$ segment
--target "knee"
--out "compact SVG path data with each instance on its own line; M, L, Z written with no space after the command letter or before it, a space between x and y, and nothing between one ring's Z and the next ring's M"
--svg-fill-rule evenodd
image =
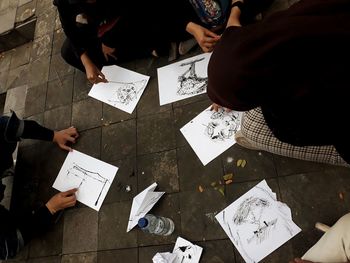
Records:
M61 55L64 60L68 63L70 64L71 59L72 61L72 56L74 56L74 53L71 45L69 40L67 39L66 39L63 44L61 48Z

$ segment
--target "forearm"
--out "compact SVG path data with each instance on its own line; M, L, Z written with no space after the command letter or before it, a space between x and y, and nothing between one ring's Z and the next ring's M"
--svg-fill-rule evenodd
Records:
M26 139L35 139L47 141L52 141L54 136L54 131L45 127L42 126L36 122L31 120L24 120L24 127L22 135L19 137Z
M227 23L226 28L232 26L236 26L241 27L240 19L241 11L239 7L238 6L234 6L231 10L229 18Z

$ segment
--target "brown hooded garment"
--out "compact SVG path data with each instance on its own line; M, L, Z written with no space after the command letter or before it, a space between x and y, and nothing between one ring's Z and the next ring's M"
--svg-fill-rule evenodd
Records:
M349 94L350 86L350 0L303 0L284 11L278 12L258 23L242 27L230 27L225 30L221 40L215 48L208 67L208 94L212 101L222 106L239 111L245 111L261 106L266 121L275 136L282 141L295 145L334 145L341 156L350 164L350 128L348 123L350 119L350 98Z

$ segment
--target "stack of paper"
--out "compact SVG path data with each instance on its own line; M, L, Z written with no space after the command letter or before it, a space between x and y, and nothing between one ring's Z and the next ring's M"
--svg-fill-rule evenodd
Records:
M218 214L216 218L239 252L246 262L258 262L271 253L294 236L302 230L293 222L290 208L285 204L277 201L276 194L270 189L265 180L264 180L257 185Z

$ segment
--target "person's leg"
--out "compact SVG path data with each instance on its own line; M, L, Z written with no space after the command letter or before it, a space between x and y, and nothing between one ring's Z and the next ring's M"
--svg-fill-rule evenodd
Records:
M70 65L82 71L83 72L85 72L85 69L80 59L74 50L74 49L69 39L66 38L61 48L61 55L64 60Z
M260 108L256 108L243 114L241 129L241 133L246 143L251 146L246 148L253 148L269 152L280 155L294 158L304 160L345 166L349 166L340 156L333 146L307 146L301 147L282 142L275 137L267 125ZM240 144L239 137L236 143ZM242 146L245 147L244 143Z
M350 213L344 216L338 220L336 224L328 230L316 244L306 252L302 259L322 263L333 263L348 262L350 259Z

